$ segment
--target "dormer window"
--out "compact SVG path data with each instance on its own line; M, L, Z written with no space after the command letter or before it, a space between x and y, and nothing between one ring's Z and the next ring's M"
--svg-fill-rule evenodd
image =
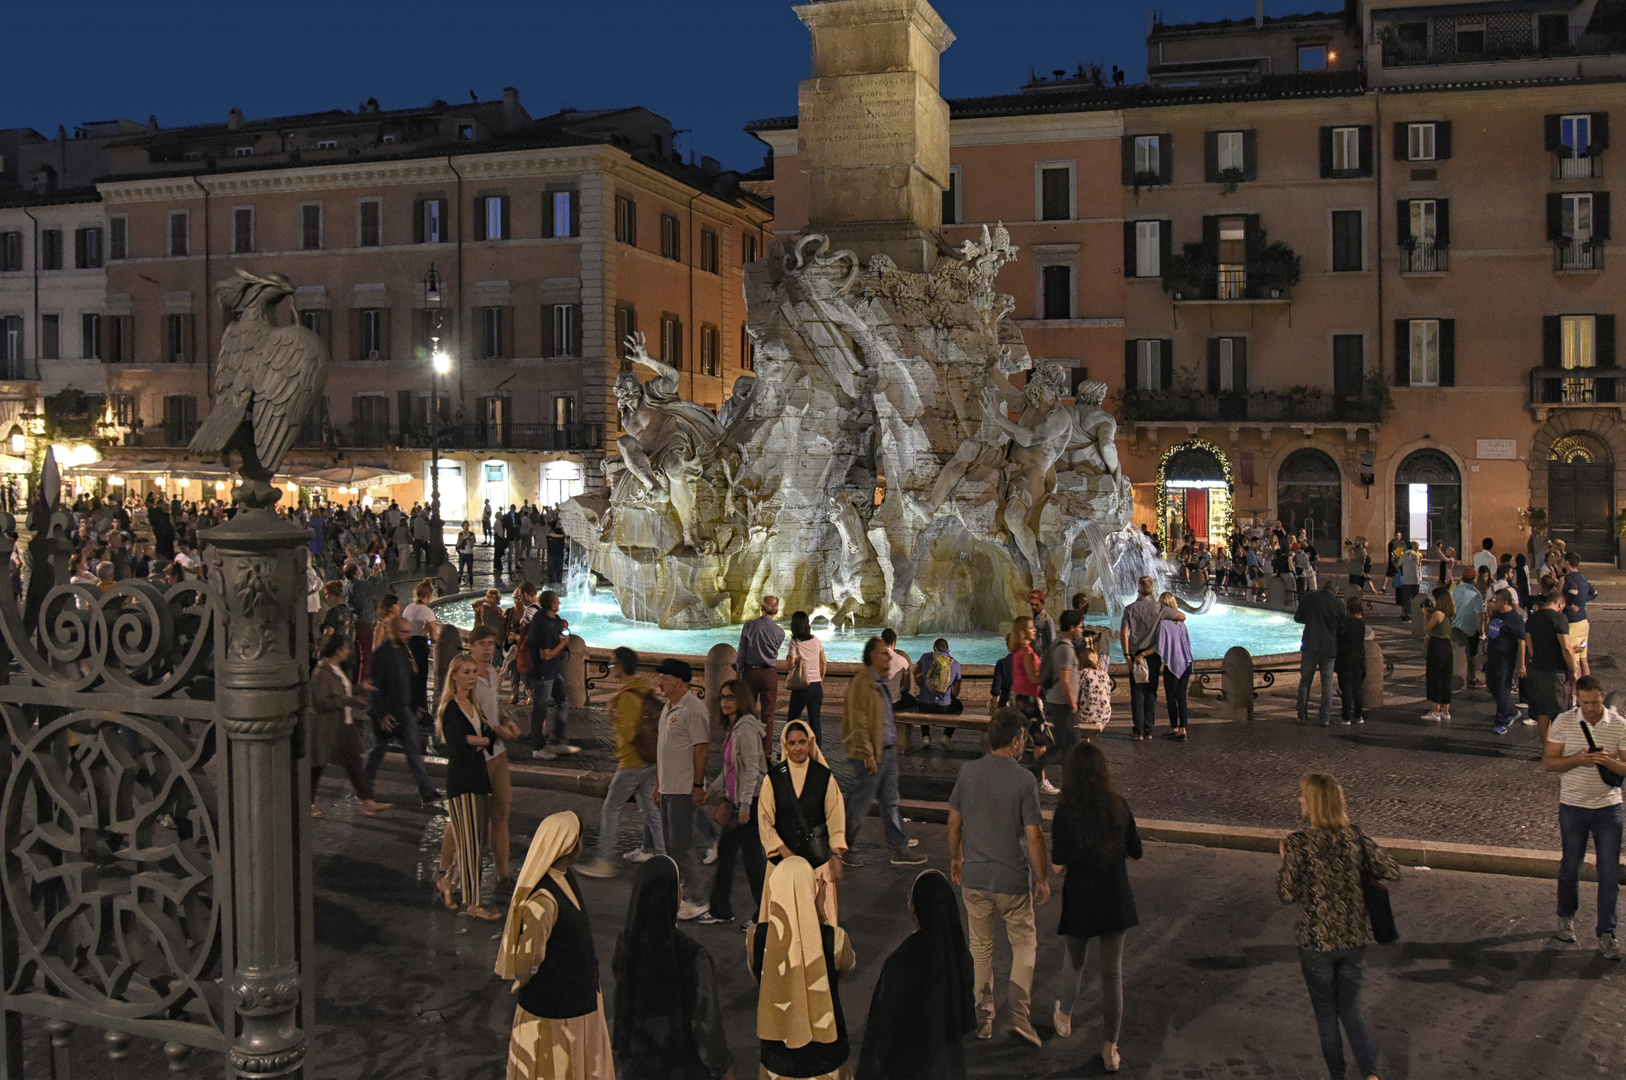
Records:
M329 149L334 149L338 148L338 141L335 139L319 139L316 143L316 149L320 150Z
M200 161L203 157L202 151L198 150L188 150L183 153L183 160L190 161Z
M398 137L393 133L387 133L382 136L381 142L385 144L392 144L396 142Z
M239 157L245 157L252 156L254 152L254 147L250 146L239 146L234 149L234 156Z
M471 122L459 122L456 128L456 137L458 141L473 141L475 137L475 125Z

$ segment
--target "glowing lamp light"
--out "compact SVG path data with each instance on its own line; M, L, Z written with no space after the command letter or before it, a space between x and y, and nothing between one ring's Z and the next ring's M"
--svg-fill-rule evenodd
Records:
M20 432L15 432L10 435L10 452L14 455L22 455L25 451L25 436Z
M126 482L123 477L115 476L110 476L107 483L111 486L123 486Z
M443 375L449 373L450 363L449 356L442 350L437 350L432 357L432 361L434 372L438 375Z
M185 488L189 486L190 482L189 478L182 477L177 480L180 487Z

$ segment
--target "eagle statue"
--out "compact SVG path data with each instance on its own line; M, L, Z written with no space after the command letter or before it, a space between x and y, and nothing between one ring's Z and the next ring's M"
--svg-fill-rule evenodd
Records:
M214 405L189 445L190 452L203 456L217 456L223 465L238 468L244 480L233 496L249 508L271 507L281 495L269 482L296 438L299 428L324 389L330 357L322 338L301 324L276 325L275 307L295 292L288 279L280 273L257 275L238 269L236 277L216 284L216 295L228 318L214 375Z

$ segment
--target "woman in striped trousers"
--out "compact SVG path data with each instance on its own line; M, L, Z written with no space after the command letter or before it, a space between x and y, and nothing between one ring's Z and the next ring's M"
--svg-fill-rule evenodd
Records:
M452 659L440 697L435 727L437 737L447 750L446 793L455 850L453 866L436 882L446 908L456 910L452 895L454 887L459 892L466 916L489 921L503 917L481 906L482 840L491 790L488 771L482 751L494 737L473 697L478 673L475 660L465 651Z

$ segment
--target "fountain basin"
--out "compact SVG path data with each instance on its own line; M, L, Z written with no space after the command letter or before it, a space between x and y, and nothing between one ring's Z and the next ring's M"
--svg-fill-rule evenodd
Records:
M654 624L626 619L608 588L597 594L583 591L562 597L560 614L593 650L606 651L624 645L639 652L703 657L715 643L738 644L739 625L690 630L665 630ZM1258 659L1277 654L1297 654L1303 629L1286 612L1217 600L1208 614L1189 616L1186 622L1196 660L1219 660L1230 647L1241 644ZM939 635L948 640L952 654L965 665L992 665L1008 653L1002 634L993 631L967 631L900 637L898 648L913 658L930 651ZM834 663L860 663L864 645L878 628L837 629L821 625L814 628L815 635L823 642L828 659ZM439 602L435 607L441 620L468 630L474 624L472 604L478 593ZM1089 623L1107 626L1106 616L1091 616ZM1116 663L1124 659L1115 641L1112 656Z

